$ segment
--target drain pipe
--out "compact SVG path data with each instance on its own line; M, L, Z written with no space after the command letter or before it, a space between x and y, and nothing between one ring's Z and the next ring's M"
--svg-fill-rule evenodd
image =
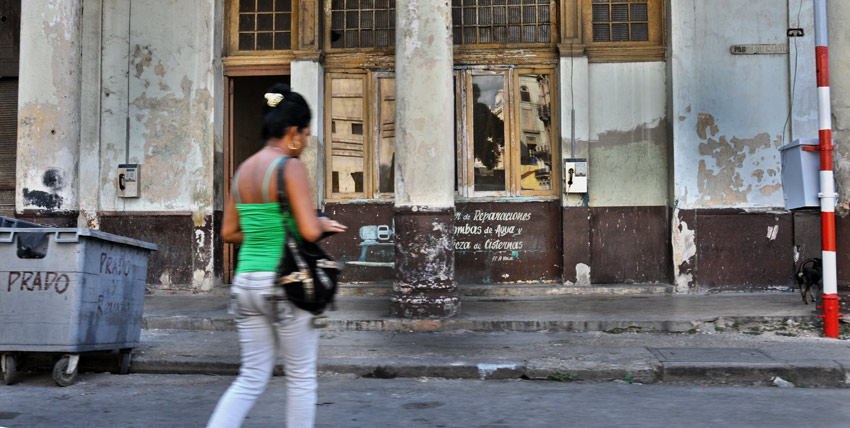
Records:
M819 317L824 319L824 333L826 337L838 338L838 319L843 316L838 314L839 306L837 291L836 245L835 234L835 218L834 214L835 202L838 195L835 191L833 167L833 148L831 128L831 116L828 59L827 20L826 0L814 0L814 20L816 52L817 92L819 132L819 146L812 146L810 149L820 151L820 197L822 220L822 256L823 306L818 306L824 310Z

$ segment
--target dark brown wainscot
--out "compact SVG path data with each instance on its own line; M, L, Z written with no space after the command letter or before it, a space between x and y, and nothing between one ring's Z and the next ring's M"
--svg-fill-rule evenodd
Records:
M457 204L455 218L455 242L456 280L461 284L534 282L560 282L562 277L561 219L559 201L545 202L469 202Z
M501 202L460 202L456 204L454 224L455 254L455 281L460 284L512 283L523 282L560 282L562 274L561 223L559 202ZM393 208L391 204L359 203L328 203L325 212L349 227L349 232L327 238L324 246L333 256L347 263L341 279L345 282L392 282L394 277L394 243Z

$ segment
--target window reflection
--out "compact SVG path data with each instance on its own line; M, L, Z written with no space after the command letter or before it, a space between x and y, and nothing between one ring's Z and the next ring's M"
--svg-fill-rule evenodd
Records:
M551 190L552 155L550 134L551 130L550 89L549 75L521 75L518 80L521 89L520 118L521 145L520 150L520 178L522 190Z
M472 126L474 153L474 191L505 191L505 136L504 85L505 79L503 75L472 76L473 116Z
M331 104L332 118L332 162L331 185L333 193L362 193L364 189L364 146L363 123L364 119L363 102L363 80L359 79L333 79Z
M394 189L394 142L395 120L395 86L393 78L380 78L379 83L380 103L379 144L378 157L379 167L378 176L380 193L392 193Z

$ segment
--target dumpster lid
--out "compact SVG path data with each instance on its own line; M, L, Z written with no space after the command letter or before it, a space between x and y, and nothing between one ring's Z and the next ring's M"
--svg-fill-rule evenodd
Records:
M794 140L790 143L783 146L778 149L781 151L791 149L800 146L817 146L821 143L818 138L803 138Z
M0 227L0 242L12 242L15 234L36 233L42 234L49 233L55 233L56 237L55 241L62 243L74 243L79 242L79 236L90 237L112 242L139 247L153 251L158 251L158 246L155 244L135 239L86 228L57 228L51 227L31 228L27 229L23 228L16 228Z

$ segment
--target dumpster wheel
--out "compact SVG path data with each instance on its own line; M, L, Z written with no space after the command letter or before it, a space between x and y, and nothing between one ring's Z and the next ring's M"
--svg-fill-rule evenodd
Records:
M14 355L3 355L3 377L5 385L13 385L16 381L16 361Z
M52 375L55 382L60 386L65 387L74 384L77 378L78 370L75 363L71 373L67 373L71 359L76 357L78 361L79 356L64 356L54 364Z
M124 375L129 374L130 370L131 362L131 350L126 350L122 349L120 352L119 367L119 374Z

